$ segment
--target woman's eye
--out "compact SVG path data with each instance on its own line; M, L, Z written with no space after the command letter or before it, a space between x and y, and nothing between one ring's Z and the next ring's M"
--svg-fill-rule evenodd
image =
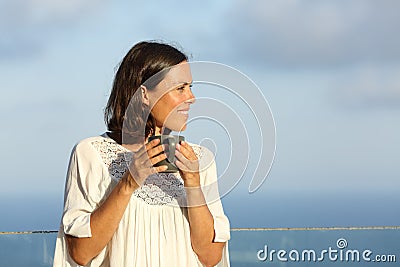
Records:
M192 84L185 84L187 85L183 85L177 88L176 90L183 92L186 88L187 90L187 86L189 86L190 91L192 88Z

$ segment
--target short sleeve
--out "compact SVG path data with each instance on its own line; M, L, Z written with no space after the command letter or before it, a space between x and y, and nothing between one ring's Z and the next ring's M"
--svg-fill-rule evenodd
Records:
M77 237L91 237L90 220L90 215L97 207L101 199L101 184L103 173L103 165L97 152L89 142L77 144L72 151L69 164L66 180L64 200L64 210L62 222L64 233L70 235Z
M227 217L224 213L220 197L218 188L217 171L213 153L205 148L202 148L202 157L200 161L200 167L201 173L204 177L202 189L209 209L213 217L214 223L214 229L215 233L214 242L227 242L230 238L230 226L229 221Z

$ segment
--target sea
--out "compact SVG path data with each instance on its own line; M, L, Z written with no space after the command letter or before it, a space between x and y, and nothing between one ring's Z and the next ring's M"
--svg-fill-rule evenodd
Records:
M303 194L279 192L275 193L249 195L229 194L222 198L224 210L229 219L232 228L287 228L310 227L354 227L377 226L400 226L400 210L397 206L400 202L400 196L397 192L389 193L377 193L371 192L359 194L352 192L313 193L307 192ZM58 230L63 208L63 194L53 195L21 195L0 195L0 232L47 230Z
M336 194L312 194L283 196L283 195L224 197L222 200L225 212L230 219L231 227L231 238L228 243L231 265L235 267L274 266L400 266L400 212L398 208L399 198L398 194L374 195ZM52 266L55 241L62 211L62 196L0 196L0 266L23 266L36 267Z

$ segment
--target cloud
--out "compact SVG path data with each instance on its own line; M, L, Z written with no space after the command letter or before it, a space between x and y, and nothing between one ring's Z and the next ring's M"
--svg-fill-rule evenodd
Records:
M385 68L368 65L348 72L343 76L337 79L333 87L330 95L334 101L335 104L343 108L362 109L368 109L372 110L378 108L389 109L400 108L400 66L394 67L392 66Z
M224 33L230 45L236 48L233 51L237 57L274 66L293 67L328 67L352 64L398 62L400 58L400 36L397 31L400 24L400 18L397 11L400 7L400 2L393 0L376 1L372 0L337 1L306 1L302 0L250 1L238 0L226 14L226 20L227 26Z
M0 39L0 60L20 58L36 55L43 51L47 44L54 39L56 35L68 28L75 25L96 9L102 3L94 0L82 1L75 0L67 1L33 0L16 0L12 1L0 1L0 32L2 33Z

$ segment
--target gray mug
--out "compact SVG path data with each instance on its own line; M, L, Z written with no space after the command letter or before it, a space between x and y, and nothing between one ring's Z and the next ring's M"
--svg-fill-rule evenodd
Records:
M151 141L155 139L159 139L160 140L160 144L162 144L166 145L166 147L163 153L165 152L167 154L167 158L159 162L154 165L155 167L164 165L169 166L167 170L162 172L169 173L176 172L180 171L179 170L175 164L175 155L176 145L185 140L184 136L174 135L158 135L154 136L150 136L148 141L150 142Z

